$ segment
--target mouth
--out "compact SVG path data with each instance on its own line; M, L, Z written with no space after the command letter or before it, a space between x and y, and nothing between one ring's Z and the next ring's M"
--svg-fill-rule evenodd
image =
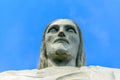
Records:
M60 43L64 43L65 42L69 44L68 40L64 38L58 38L60 39L56 39L54 42L54 43L59 42Z

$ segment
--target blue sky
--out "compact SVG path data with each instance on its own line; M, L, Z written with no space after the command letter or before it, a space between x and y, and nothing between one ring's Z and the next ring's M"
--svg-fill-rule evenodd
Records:
M0 3L0 71L12 70L33 69L37 68L37 65L39 61L40 50L42 37L45 28L46 28L47 24L54 20L58 18L68 18L72 19L79 24L82 31L84 42L84 47L86 55L86 62L87 66L91 65L95 66L99 65L100 66L116 68L120 68L120 37L119 38L120 32L120 0L1 0Z

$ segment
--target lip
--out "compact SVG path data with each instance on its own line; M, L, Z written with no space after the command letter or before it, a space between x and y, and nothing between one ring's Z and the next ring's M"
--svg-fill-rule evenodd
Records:
M59 42L65 42L69 44L68 40L64 38L59 38L55 40L54 43Z

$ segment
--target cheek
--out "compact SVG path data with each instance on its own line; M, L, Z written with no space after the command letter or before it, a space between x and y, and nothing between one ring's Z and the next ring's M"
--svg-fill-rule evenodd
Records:
M49 34L45 36L45 42L49 42L53 41L54 36Z
M71 35L69 38L71 42L72 43L76 45L76 44L79 45L79 36L75 35Z

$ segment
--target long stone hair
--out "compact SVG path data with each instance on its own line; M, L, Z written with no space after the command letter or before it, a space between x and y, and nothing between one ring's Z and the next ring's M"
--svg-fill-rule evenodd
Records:
M80 40L79 38L80 41L78 51L76 60L76 64L75 62L76 66L74 67L78 67L85 66L86 63L84 49L83 44L83 40L81 31L78 25L73 21L69 19L66 19L71 21L76 25L79 35ZM42 40L42 45L40 55L40 61L38 65L38 69L42 69L48 67L48 59L47 61L48 58L46 52L45 38L45 35L46 31L50 24L51 24L56 21L61 20L59 19L56 20L49 24L45 30Z

